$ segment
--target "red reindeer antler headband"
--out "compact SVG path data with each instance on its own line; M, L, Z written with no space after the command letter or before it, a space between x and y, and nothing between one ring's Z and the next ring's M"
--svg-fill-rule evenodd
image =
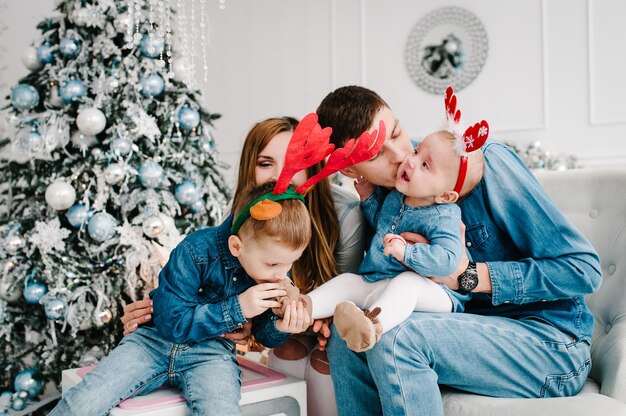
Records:
M460 131L460 124L461 112L457 107L457 99L453 92L453 88L449 87L446 90L446 95L444 101L446 112L446 119L447 123L446 130L452 134L455 138L454 148L460 157L460 165L458 177L454 189L454 191L460 194L467 174L468 154L478 149L484 144L488 137L489 131L489 126L487 122L483 120L467 128L461 136Z
M371 133L365 132L357 140L353 139L349 140L344 147L334 150L334 145L329 142L333 130L329 127L322 129L318 122L317 114L311 113L302 119L296 128L291 138L286 152L284 165L273 191L263 195L253 201L238 214L231 228L231 233L235 235L243 223L250 216L258 220L267 220L278 216L282 210L282 206L276 201L290 199L298 199L304 202L304 196L316 183L338 171L371 158L377 154L384 144L386 132L384 122L380 121L379 128ZM294 175L298 172L316 164L325 159L330 154L329 159L321 171L309 179L295 190L289 188L289 184Z

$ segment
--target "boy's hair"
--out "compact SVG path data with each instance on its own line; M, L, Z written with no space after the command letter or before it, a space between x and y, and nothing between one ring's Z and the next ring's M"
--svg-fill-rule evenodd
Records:
M300 200L294 199L277 201L282 207L282 212L274 218L266 220L258 220L250 216L243 223L237 233L240 237L243 236L255 238L269 237L292 249L298 249L307 245L311 238L311 221L307 208ZM245 189L238 201L237 206L233 206L234 218L249 204L257 198L273 190L276 182L272 181L258 186L250 186Z
M369 129L373 122L376 114L384 107L390 107L376 92L360 86L353 85L339 88L327 95L321 102L316 111L318 116L319 124L323 127L331 127L333 131L330 140L337 147L343 147L348 140L352 138L356 138Z

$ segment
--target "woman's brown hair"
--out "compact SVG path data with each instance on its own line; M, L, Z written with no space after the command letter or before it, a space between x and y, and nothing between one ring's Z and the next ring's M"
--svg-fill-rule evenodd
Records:
M292 278L297 287L305 293L329 280L337 274L337 269L334 254L340 235L338 218L334 206L330 181L326 178L315 185L306 195L306 204L310 214L312 229L312 237L310 243L299 260L293 265L291 273ZM248 134L244 142L239 165L237 185L234 194L233 207L238 206L243 190L248 186L255 183L255 170L259 154L278 133L293 131L298 124L298 120L292 117L268 118L255 124ZM310 167L307 171L307 176L311 177L321 170L322 163Z

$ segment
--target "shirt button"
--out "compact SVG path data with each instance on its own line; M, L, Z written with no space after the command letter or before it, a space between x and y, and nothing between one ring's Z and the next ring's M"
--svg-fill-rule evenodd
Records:
M203 289L201 288L199 288L198 292L201 293L203 292Z
M472 245L471 241L467 241L466 244L467 247L471 247Z
M394 225L393 226L392 224L391 229L393 232L396 228L396 226Z
M233 281L237 281L237 277L233 277Z

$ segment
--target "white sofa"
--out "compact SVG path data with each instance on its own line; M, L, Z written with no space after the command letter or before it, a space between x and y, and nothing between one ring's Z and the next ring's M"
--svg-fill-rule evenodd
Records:
M442 389L442 394L446 416L601 416L626 415L626 168L592 169L536 172L536 176L545 189L565 215L590 241L600 255L603 274L603 280L600 290L588 297L587 301L595 316L592 350L592 372L584 388L577 396L566 398L532 399L499 399Z

